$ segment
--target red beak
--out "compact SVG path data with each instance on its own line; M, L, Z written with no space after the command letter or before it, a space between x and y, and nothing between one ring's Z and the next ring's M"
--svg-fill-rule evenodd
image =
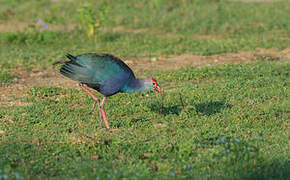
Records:
M160 94L162 93L161 88L158 86L157 86L153 89L156 91Z

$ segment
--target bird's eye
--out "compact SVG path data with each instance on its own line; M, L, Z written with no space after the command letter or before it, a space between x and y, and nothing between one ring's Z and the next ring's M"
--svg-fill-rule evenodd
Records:
M154 87L156 84L154 81L153 83Z

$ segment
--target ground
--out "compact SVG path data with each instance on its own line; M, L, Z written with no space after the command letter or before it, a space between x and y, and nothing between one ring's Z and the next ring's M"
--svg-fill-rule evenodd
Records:
M229 64L248 63L258 61L289 61L290 57L290 50L288 49L278 52L273 51L269 50L262 50L253 52L231 53L221 55L203 56L199 56L190 54L186 54L178 56L170 56L154 58L128 59L124 60L135 72L139 72L151 70L168 70L177 69L183 67L188 67L193 66L197 67L202 66L212 66L224 64ZM5 106L20 105L24 105L27 103L22 103L18 98L23 98L24 94L23 93L32 87L39 86L52 86L70 88L78 88L77 83L64 77L59 74L57 67L52 70L44 70L39 67L35 67L32 71L28 72L22 69L17 69L12 73L16 76L14 80L18 83L8 86L4 86L0 87L0 91L1 97L0 105Z
M113 0L99 1L74 1L70 0L30 1L23 0L11 1L0 0L0 147L0 179L151 179L287 179L290 170L289 151L289 73L290 69L289 2L270 0L229 0L213 1L195 0L117 1ZM93 102L91 98L80 90L77 83L60 75L59 66L53 67L53 62L65 59L65 53L76 55L89 52L109 53L118 56L133 69L137 77L153 77L159 80L163 93L159 95L148 91L130 94L120 93L106 100L105 108L112 130L107 130L98 123L98 113L90 110Z
M231 53L226 54L222 55L202 56L198 56L190 54L186 54L178 56L172 56L148 58L134 59L128 59L124 60L134 71L139 72L151 70L168 70L177 69L183 67L188 67L193 66L197 67L202 66L212 66L224 64L231 64L246 63L264 60L269 61L286 61L290 59L290 50L286 49L280 52L277 52L269 50L262 50L253 52ZM23 93L32 87L43 86L53 86L67 88L78 88L77 83L64 77L59 74L57 67L54 69L45 70L38 67L29 72L22 69L18 69L14 70L13 74L17 77L13 80L18 83L8 86L4 86L0 87L1 100L0 103L1 106L23 105L27 104L21 102L18 98L23 98L24 94Z

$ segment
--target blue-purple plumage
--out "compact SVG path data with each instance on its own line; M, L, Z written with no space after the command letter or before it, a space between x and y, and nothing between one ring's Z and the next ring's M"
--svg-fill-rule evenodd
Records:
M67 57L71 60L66 62L62 65L60 70L61 74L73 80L78 81L98 91L107 97L115 94L119 92L126 92L130 93L152 88L151 82L147 83L146 84L146 80L136 79L133 72L123 61L116 57L108 54L99 54L91 53L75 56L68 54Z

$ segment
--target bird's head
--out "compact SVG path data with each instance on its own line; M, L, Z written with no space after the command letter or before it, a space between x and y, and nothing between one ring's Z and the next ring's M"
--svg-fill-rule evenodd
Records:
M158 80L156 80L153 78L151 78L152 89L161 94L162 92L160 87L157 81Z

